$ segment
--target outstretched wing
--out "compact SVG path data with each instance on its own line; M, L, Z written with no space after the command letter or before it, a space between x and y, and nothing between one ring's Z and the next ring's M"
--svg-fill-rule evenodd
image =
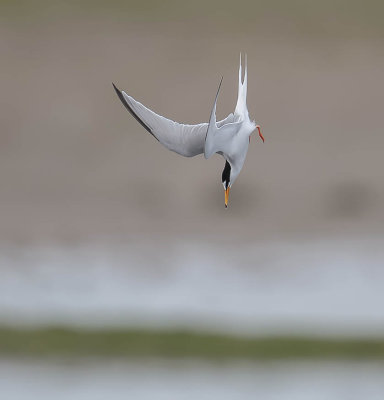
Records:
M120 91L113 83L113 85L118 96L124 105L137 121L163 145L170 150L187 157L191 157L204 152L204 147L205 139L208 127L208 123L204 123L193 125L182 124L168 119L155 113L128 95L124 91ZM231 114L226 118L218 124L224 124L234 119L233 114Z
M207 131L205 142L204 151L204 155L207 160L213 154L219 152L226 154L230 154L231 150L232 140L239 130L241 126L242 122L240 121L235 122L234 118L226 123L222 124L216 122L216 109L217 101L221 86L223 78L221 79L211 114L209 125Z

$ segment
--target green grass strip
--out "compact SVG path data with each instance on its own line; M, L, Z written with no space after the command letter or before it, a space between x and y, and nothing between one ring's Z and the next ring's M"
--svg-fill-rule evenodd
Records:
M77 330L57 328L37 329L24 329L0 328L0 355L11 356L69 356L136 357L198 358L213 359L288 359L299 358L322 359L384 359L384 340L318 339L291 337L251 338L179 331L125 330Z

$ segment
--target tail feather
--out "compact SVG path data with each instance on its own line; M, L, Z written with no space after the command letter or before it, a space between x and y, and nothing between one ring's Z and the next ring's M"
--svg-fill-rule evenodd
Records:
M245 54L245 70L244 74L243 89L243 95L245 103L246 105L247 91L247 54Z
M241 94L242 84L242 54L240 53L239 70L239 74L238 91L238 98L239 98Z
M242 56L240 52L239 78L238 95L238 97L237 102L235 110L235 114L240 115L242 115L244 111L247 107L246 108L247 92L247 55L245 54L244 80L242 80L242 67L241 58Z

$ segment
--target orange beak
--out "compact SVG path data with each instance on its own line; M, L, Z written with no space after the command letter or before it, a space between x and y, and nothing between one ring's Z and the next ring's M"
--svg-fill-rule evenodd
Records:
M260 126L257 126L258 132L259 132L259 136L262 140L263 142L263 144L265 140L261 132Z
M228 187L225 191L225 208L229 207L228 206L228 202L229 196L230 188L228 185Z

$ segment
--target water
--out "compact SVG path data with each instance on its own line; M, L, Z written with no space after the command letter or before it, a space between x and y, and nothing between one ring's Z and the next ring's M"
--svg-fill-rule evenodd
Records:
M284 333L381 336L384 332L384 292L381 285L384 280L384 249L382 238L370 238L363 240L348 240L334 239L320 241L302 240L287 242L265 242L231 243L222 241L203 243L195 239L174 241L134 240L118 244L94 243L73 246L19 247L3 246L0 250L0 323L23 324L52 324L56 323L105 326L118 325L183 326L253 334Z
M214 364L189 361L163 361L159 360L130 362L92 360L75 362L16 361L0 360L0 376L1 398L5 400L43 400L47 399L66 400L132 399L139 400L156 399L160 400L177 399L184 400L225 399L302 400L381 400L384 395L384 364L374 363L292 363L286 362L222 364Z

